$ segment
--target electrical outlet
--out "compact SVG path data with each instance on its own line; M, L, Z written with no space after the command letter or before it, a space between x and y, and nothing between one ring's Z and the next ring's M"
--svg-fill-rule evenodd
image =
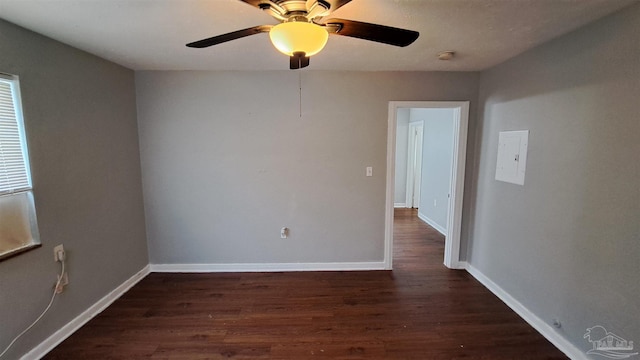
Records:
M59 262L64 261L65 252L64 248L62 244L59 245L54 247L53 252L54 250L54 261ZM60 254L62 254L62 257L60 257Z
M437 207L437 199L434 199L433 202L433 206L436 207Z
M61 275L57 275L55 292L58 294L62 293L64 291L64 287L69 284L69 281L66 269ZM64 262L66 259L66 253L62 244L61 244L54 247L54 261L58 262L62 262L62 269L64 269Z

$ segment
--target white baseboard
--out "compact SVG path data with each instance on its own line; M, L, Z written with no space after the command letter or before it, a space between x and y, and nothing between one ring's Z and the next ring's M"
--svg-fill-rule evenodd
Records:
M57 331L44 341L24 355L21 359L25 360L38 359L42 358L50 351L71 335L81 327L105 309L151 272L148 264L142 269L116 288Z
M385 264L382 260L381 262L347 262L325 263L239 263L217 264L151 264L150 267L151 272L170 272L183 273L198 272L202 273L211 272L280 272L303 271L352 271L375 270L385 270Z
M394 208L406 208L406 203L394 203Z
M540 318L498 285L470 264L465 262L467 271L522 318L556 347L571 359L588 359L585 352L579 349L562 336L550 325Z
M418 211L418 217L423 221L435 229L443 235L446 236L446 229L441 226L431 219L425 215Z
M451 269L463 270L467 270L468 271L469 264L465 261L458 261L456 266Z

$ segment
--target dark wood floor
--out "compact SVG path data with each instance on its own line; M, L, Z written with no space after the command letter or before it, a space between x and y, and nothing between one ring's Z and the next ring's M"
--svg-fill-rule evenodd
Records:
M394 271L345 272L169 274L150 274L111 306L47 355L45 359L311 359L567 359L562 354L466 272L446 269L443 265L443 237L416 218L415 210L395 210Z

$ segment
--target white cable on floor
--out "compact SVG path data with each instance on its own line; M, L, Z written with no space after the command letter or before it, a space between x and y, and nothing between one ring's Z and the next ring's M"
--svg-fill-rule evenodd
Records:
M64 260L60 262L62 267L61 269L61 273L56 284L54 288L53 294L49 303L45 309L36 320L23 331L12 340L11 342L0 355L0 358L5 355L5 354L13 345L16 341L26 333L34 326L38 323L51 307L57 294L57 290L61 283L63 279L65 268L65 262Z

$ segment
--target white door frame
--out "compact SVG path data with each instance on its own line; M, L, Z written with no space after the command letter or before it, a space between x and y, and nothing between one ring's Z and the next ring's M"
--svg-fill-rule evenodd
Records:
M423 134L416 135L412 132L418 130L423 131L424 120L409 123L409 131L407 157L407 167L406 188L405 203L407 208L419 207L420 189L422 161L422 140Z
M452 172L450 190L451 195L448 209L447 224L447 232L445 239L444 265L453 269L458 269L462 268L460 260L460 240L465 171L469 107L469 101L389 101L388 125L387 154L386 195L385 220L385 246L384 259L385 269L391 270L393 257L393 225L394 203L395 162L397 118L397 109L402 108L449 108L454 109L454 132Z

